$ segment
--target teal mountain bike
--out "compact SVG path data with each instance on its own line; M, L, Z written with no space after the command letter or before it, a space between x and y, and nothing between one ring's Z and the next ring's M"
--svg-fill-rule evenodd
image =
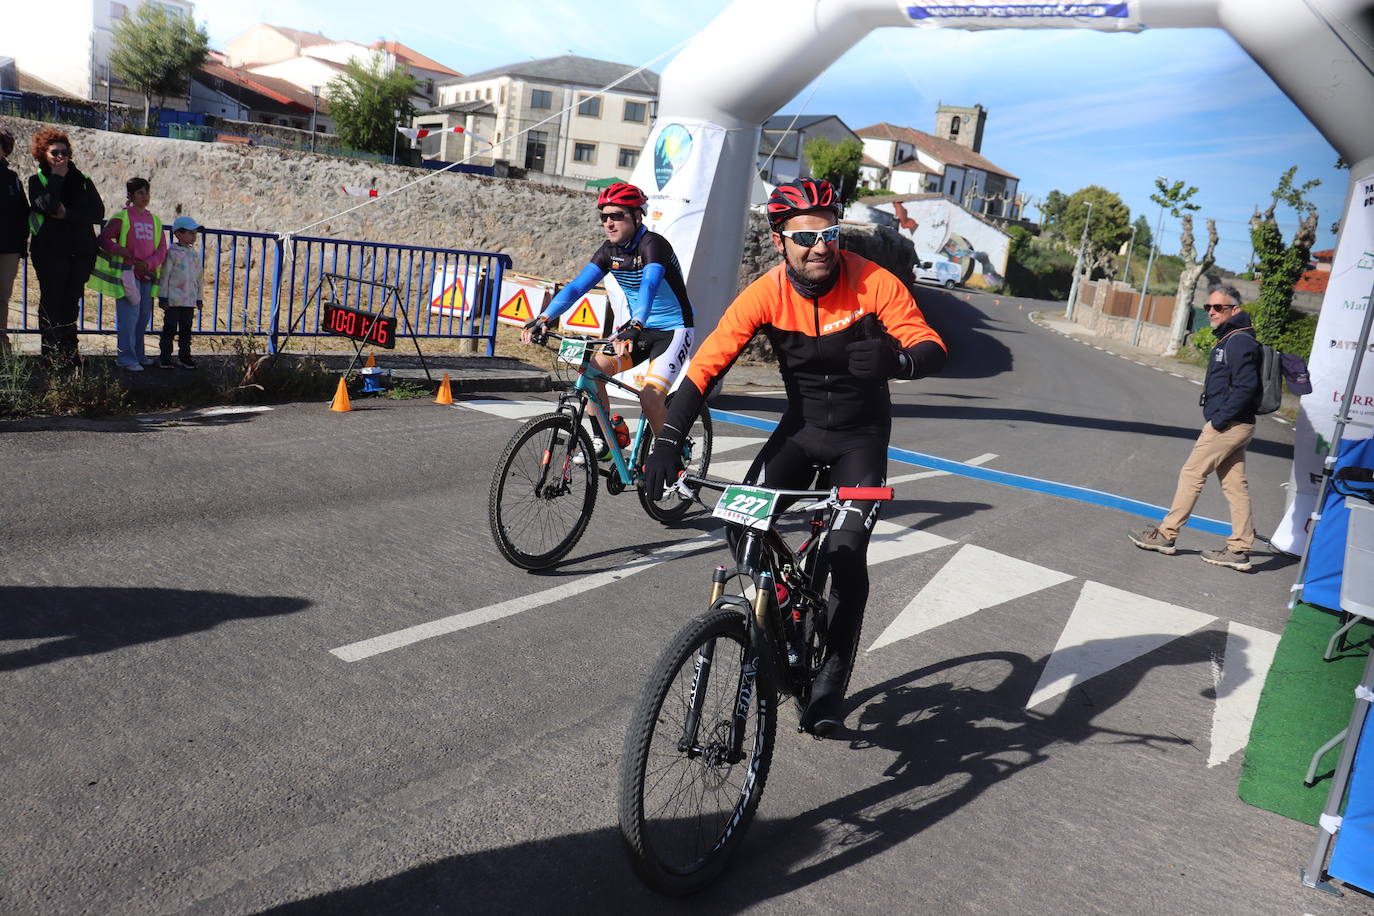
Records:
M528 570L546 569L566 556L580 540L591 519L600 479L612 496L634 486L646 514L663 524L679 521L693 505L690 499L672 488L657 499L643 489L643 467L653 443L652 431L643 415L626 450L618 446L606 406L601 404L595 382L602 380L638 397L637 389L599 371L589 360L596 351L612 353L610 340L565 337L551 333L547 336L559 342L558 359L578 370L570 390L560 395L556 411L529 420L518 429L502 452L491 482L488 507L491 533L501 554L512 564ZM706 407L683 441L683 464L690 474L707 473L712 445L712 422ZM607 455L599 459L583 419L593 416L606 439Z

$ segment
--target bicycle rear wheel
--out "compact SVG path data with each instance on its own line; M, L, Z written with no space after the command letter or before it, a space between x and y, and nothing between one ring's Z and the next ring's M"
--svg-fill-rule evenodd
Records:
M705 405L688 433L684 445L684 464L686 471L694 476L705 476L708 471L713 443L713 429L709 409ZM637 491L642 506L648 515L656 521L666 524L680 520L692 508L692 503L675 492L671 492L659 500L652 499L644 489L642 479ZM647 428L634 459L635 467L642 468L646 462L654 440Z
M579 540L591 519L597 490L596 462L586 430L574 428L570 416L555 413L536 417L520 427L505 448L492 480L489 497L489 521L492 535L502 555L514 565L531 570L549 567L567 554Z
M776 727L776 707L773 687L762 678L754 679L749 695L741 697L741 677L748 653L744 615L720 605L683 627L658 659L627 731L619 788L619 820L622 838L636 872L646 884L665 894L688 894L710 883L720 873L754 817L769 771ZM731 723L737 702L748 707L741 759L730 761Z

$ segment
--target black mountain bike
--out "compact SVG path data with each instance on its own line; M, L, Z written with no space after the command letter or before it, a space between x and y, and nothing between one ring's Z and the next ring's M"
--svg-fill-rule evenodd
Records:
M893 489L885 487L778 490L683 475L677 485L679 492L699 502L702 489L722 492L712 513L729 524L737 567L715 567L708 611L681 629L656 661L628 728L622 764L618 802L620 831L635 870L651 888L678 896L700 889L720 873L754 817L767 777L774 743L779 698L796 697L803 704L826 653L827 537L844 512L859 511L844 504L848 500L891 500ZM774 526L782 515L811 512L803 544L793 551ZM733 579L739 593L726 594Z

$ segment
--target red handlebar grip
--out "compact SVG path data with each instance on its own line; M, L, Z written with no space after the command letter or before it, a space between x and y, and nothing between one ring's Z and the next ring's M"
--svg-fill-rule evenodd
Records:
M838 492L838 498L842 500L881 501L888 501L894 499L894 490L890 487L839 487Z

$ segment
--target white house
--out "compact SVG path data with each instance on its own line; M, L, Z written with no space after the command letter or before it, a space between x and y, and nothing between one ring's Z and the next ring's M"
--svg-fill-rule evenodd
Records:
M17 0L6 3L0 22L0 55L13 58L18 69L76 98L103 101L107 94L106 77L115 24L141 5L137 0L126 3L109 0L72 0L59 8ZM141 106L143 98L114 78L108 92L114 101ZM192 18L195 4L189 0L154 0L168 9ZM186 110L185 99L168 98L165 107Z
M835 144L847 139L860 139L837 115L795 115L779 114L771 117L764 123L759 146L758 165L760 177L770 184L775 185L811 173L804 153L806 141L822 136Z
M899 194L937 194L958 202L971 212L1008 219L1020 219L1017 177L993 163L980 153L987 112L979 105L967 107L941 105L937 110L937 131L936 135L883 122L855 131L863 142L867 160L861 170L861 179L873 190L884 189Z
M533 171L579 179L629 178L648 137L658 93L658 74L642 70L606 92L596 91L630 74L634 68L622 64L569 55L496 67L438 85L439 109L474 101L492 105L491 138L497 146L494 157ZM432 115L424 112L413 121L418 127Z

